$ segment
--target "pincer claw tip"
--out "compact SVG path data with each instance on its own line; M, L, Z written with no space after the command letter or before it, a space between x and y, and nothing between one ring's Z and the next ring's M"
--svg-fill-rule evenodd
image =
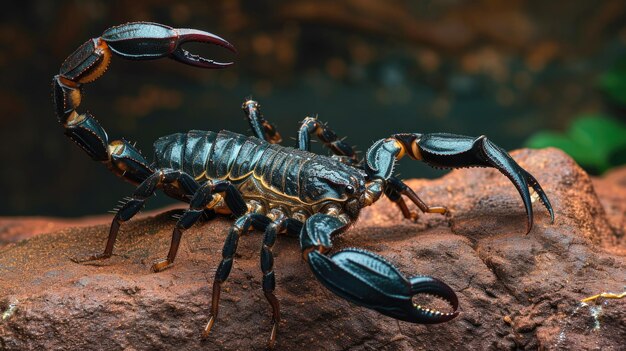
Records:
M222 68L227 67L233 64L233 62L220 62L205 58L199 55L193 54L181 47L182 44L188 42L194 42L212 44L223 47L234 53L238 53L234 46L224 39L211 33L194 29L185 29L175 29L178 36L175 48L170 55L170 57L180 62L194 66L204 68Z
M230 62L218 62L189 52L181 47L184 43L191 42L206 43L221 46L236 54L234 46L224 39L214 34L200 30L183 28L179 29L157 23L147 22L133 22L107 29L103 34L101 38L115 54L128 59L139 60L150 60L165 57L169 57L183 63L202 68L223 68L233 64Z

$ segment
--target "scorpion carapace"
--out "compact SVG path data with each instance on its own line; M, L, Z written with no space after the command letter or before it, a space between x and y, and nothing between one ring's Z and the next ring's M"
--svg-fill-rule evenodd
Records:
M124 140L109 141L108 135L92 115L75 111L80 104L82 85L93 81L105 72L112 54L128 59L144 60L168 57L183 63L204 68L223 68L231 63L221 63L192 54L180 48L183 43L191 41L220 45L234 52L234 47L218 36L194 29L176 29L155 23L137 22L109 28L102 36L88 41L67 58L53 81L53 95L56 112L66 134L87 152L90 157L103 163L122 178L137 185L134 195L115 213L104 252L77 261L103 259L111 256L120 224L132 218L158 188L170 196L189 203L189 207L175 224L168 256L152 265L153 271L162 271L174 262L183 231L189 228L204 214L232 214L236 219L223 245L222 258L215 275L209 321L203 334L208 334L218 314L221 287L231 271L239 237L254 228L265 231L261 252L262 289L272 308L272 329L268 346L274 345L280 315L279 302L274 294L275 284L272 248L279 233L290 233L299 236L303 257L318 280L337 295L347 300L400 320L416 323L439 323L451 320L458 314L458 300L452 288L435 278L424 276L407 278L385 259L371 252L359 249L345 249L329 255L333 237L347 229L357 218L361 209L374 203L384 194L397 205L405 218L414 219L418 216L407 207L405 197L425 213L447 213L447 208L426 205L416 193L393 174L395 161L406 155L436 167L455 168L477 166L496 168L512 181L522 198L527 214L527 232L532 229L533 215L529 187L533 189L555 220L550 202L536 179L521 167L502 149L483 136L475 138L448 134L396 134L376 142L368 150L363 161L359 159L353 149L317 118L306 117L299 130L296 148L280 146L281 137L274 127L261 116L259 103L248 99L242 106L255 136L249 137L230 132L191 131L162 137L154 145L156 160L152 164L130 143ZM449 302L453 311L445 313L414 304L412 299L415 294L430 294ZM334 156L317 155L308 151L310 136L315 136L333 152Z

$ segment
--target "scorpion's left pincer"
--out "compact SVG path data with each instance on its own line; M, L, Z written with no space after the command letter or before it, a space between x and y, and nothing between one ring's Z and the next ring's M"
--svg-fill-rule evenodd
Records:
M351 248L342 250L330 256L322 254L330 249L330 236L343 229L346 225L336 218L317 213L309 219L302 230L301 243L304 257L318 280L334 293L351 302L377 311L385 315L408 322L424 324L433 324L446 322L458 316L458 299L452 288L435 278L427 276L418 276L407 279L389 262L381 256L362 249ZM421 306L413 302L413 297L420 294L431 295L446 301L452 308L452 312L443 312Z

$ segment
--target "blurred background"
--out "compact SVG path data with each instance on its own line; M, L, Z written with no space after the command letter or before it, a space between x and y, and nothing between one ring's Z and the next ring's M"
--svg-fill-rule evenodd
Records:
M177 1L33 0L3 4L0 27L0 215L45 215L74 216L105 213L134 188L115 177L66 138L54 115L50 97L50 83L64 59L87 39L98 36L108 27L130 21L153 21L177 27L197 28L220 35L239 48L237 57L217 48L189 45L191 50L222 60L234 60L236 65L223 71L193 69L170 60L131 62L115 58L104 77L85 87L81 111L91 111L114 139L123 137L136 142L146 155L152 155L152 142L162 135L193 129L221 130L249 133L240 105L247 96L260 100L265 117L277 126L286 144L293 144L299 122L307 115L317 115L362 152L376 140L397 132L446 132L476 136L484 134L506 149L555 145L566 150L595 175L624 162L626 134L626 3L622 0L592 1L401 0ZM403 160L399 168L402 178L438 176L442 174L418 162ZM151 209L172 202L161 194L148 204Z

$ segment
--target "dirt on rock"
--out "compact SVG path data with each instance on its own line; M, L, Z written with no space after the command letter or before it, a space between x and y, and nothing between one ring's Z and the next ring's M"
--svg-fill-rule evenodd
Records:
M539 201L534 204L535 225L528 235L522 202L510 181L495 169L458 169L437 180L412 180L407 182L427 204L449 206L450 215L423 214L416 223L405 220L393 204L385 199L364 210L357 224L335 241L334 248L361 247L387 257L406 275L427 274L443 280L457 292L460 302L460 316L446 324L418 325L398 321L344 301L321 286L301 258L298 239L281 236L274 247L278 297L283 311L276 349L285 350L500 350L533 349L566 350L623 350L626 337L626 299L601 299L582 305L580 299L603 292L623 293L626 283L626 250L624 237L626 204L626 169L616 170L604 179L593 180L567 156L554 148L536 151L522 150L513 153L514 158L539 180L555 208L556 220L553 225ZM185 233L175 266L160 273L150 273L151 262L166 255L174 222L172 210L159 215L145 217L123 225L113 258L92 264L76 264L71 259L103 250L109 224L81 227L71 226L16 242L4 235L5 246L0 248L0 349L5 350L198 350L234 350L263 349L270 330L270 308L261 291L259 259L262 235L255 231L241 238L232 273L223 288L220 314L209 338L199 337L208 317L210 285L221 256L222 243L233 220L220 218L198 224ZM11 237L28 237L14 231Z

